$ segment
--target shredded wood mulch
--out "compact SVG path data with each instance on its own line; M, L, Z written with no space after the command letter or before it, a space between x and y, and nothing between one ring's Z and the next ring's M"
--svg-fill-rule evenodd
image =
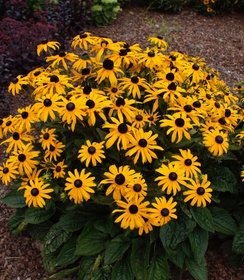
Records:
M106 36L116 40L126 41L131 44L138 43L142 46L148 45L146 39L152 35L161 35L169 42L171 51L181 51L190 55L203 57L208 64L220 71L222 79L226 81L232 89L234 84L244 79L244 15L238 12L212 17L206 17L198 14L192 11L184 11L179 14L165 14L149 11L143 8L131 7L125 9L111 26L101 27L89 27L84 31L89 31L96 35ZM0 280L41 280L47 275L44 270L38 244L29 237L25 235L15 236L8 231L7 223L13 211L0 202ZM209 280L240 280L244 279L244 264L240 267L231 267L226 256L220 251L210 247L207 254L207 259L209 274ZM10 112L14 113L18 107L22 107L26 101L20 98L19 99L8 97L6 103L10 108ZM0 186L0 197L3 197L6 192L6 187ZM4 153L0 146L0 162L4 160ZM184 275L184 279L192 279L189 275Z

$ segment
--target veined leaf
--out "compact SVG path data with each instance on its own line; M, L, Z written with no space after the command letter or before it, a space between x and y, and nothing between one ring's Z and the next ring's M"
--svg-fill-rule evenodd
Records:
M236 253L240 254L244 254L244 218L243 220L238 231L237 232L234 237L233 244L233 249Z
M214 232L214 225L213 218L209 209L205 207L206 208L193 207L191 208L191 212L193 216L193 217L200 227L201 227L207 231L212 232Z
M189 238L190 244L194 257L195 260L199 263L200 263L204 256L208 246L208 232L198 227L196 227L193 232L190 233Z
M160 255L156 255L158 256L154 256L150 264L147 277L146 279L151 280L168 280L169 278L169 268L167 260L164 256Z
M49 202L45 207L41 208L36 208L32 207L27 209L25 213L25 220L27 223L34 224L39 224L45 221L46 221L55 213L56 209L55 205L53 202Z
M12 208L22 208L26 206L25 199L23 193L23 191L11 190L2 200L6 205Z
M132 270L130 262L130 258L124 256L120 261L116 262L112 269L112 276L111 280L134 280L134 276Z
M75 255L76 245L77 237L72 236L62 247L56 259L56 266L66 266L66 265L74 263L79 257L80 256Z
M193 276L195 280L208 280L208 275L206 262L204 258L203 258L200 263L197 262L191 259L189 259L186 261L186 265L188 270L192 276Z

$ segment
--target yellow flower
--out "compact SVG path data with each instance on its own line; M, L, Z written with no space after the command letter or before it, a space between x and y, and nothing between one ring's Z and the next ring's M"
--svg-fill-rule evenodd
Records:
M64 178L66 173L65 170L68 166L64 164L64 160L62 161L61 161L55 164L53 164L53 167L51 169L53 170L53 174L54 178L58 179L59 178Z
M37 55L40 56L42 52L46 52L50 49L54 50L58 50L60 47L60 43L56 41L43 41L41 44L37 45Z
M148 41L153 44L157 46L160 50L165 51L168 47L168 43L165 41L164 41L162 36L155 36L157 37L152 36L148 38Z
M16 78L11 82L10 83L8 87L8 92L10 92L14 97L17 93L18 95L22 89L24 85L28 85L29 83L27 79L27 77L23 77L22 75L18 75L17 78Z
M51 56L49 56L46 58L46 62L53 62L49 65L53 68L59 67L60 65L61 63L63 67L66 71L68 71L68 67L67 63L72 63L78 59L78 55L77 55L73 53L64 52L60 52L59 54Z
M1 165L3 166L0 166L0 178L3 184L8 185L14 178L15 180L18 173L17 169L17 165L13 162L6 161L6 162Z

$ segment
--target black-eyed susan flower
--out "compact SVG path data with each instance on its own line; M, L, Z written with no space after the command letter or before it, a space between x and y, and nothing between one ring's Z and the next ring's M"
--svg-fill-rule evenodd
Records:
M148 210L147 206L149 205L149 201L143 201L144 197L142 197L137 200L126 200L126 202L121 200L117 200L116 203L118 207L123 208L121 209L116 209L111 213L120 213L120 215L115 219L115 223L120 223L121 228L125 229L130 228L130 230L143 226L144 222L144 218L148 218Z
M185 197L184 202L189 202L187 201L191 200L191 206L197 205L195 206L200 207L206 207L207 202L210 203L211 201L212 194L210 193L213 191L210 187L211 182L209 181L208 180L208 176L206 175L204 175L200 182L199 178L195 178L195 180L190 179L190 184L189 184L186 186L188 190L184 191L183 194Z
M94 186L95 188L96 184L95 181L94 183L95 177L90 176L91 174L89 171L87 174L85 169L83 169L79 172L76 168L73 173L70 170L68 173L69 177L66 178L65 189L68 193L69 198L74 201L75 204L79 204L84 201L88 201L93 193L95 193Z
M5 136L9 133L10 133L15 129L17 121L17 117L15 116L10 115L7 117L2 119L2 125L1 125L3 136Z
M60 178L64 178L66 173L66 170L68 166L64 163L64 159L63 161L61 161L55 164L53 164L52 168L51 168L53 172L53 177L57 179Z
M196 63L193 63L185 64L185 69L184 71L186 75L190 78L192 84L193 83L198 84L199 82L205 78L205 74L203 70L202 71L202 66L204 66L204 64L200 63L201 64L194 62Z
M130 168L131 167L127 165L125 166L121 166L117 167L116 165L111 165L109 168L109 172L105 172L104 175L105 179L100 182L100 185L109 184L108 189L107 187L106 194L107 196L111 194L112 192L114 200L120 200L122 196L126 196L126 186L132 182L134 182L135 177L136 179L136 174L134 170Z
M51 199L51 197L52 196L48 195L54 191L52 188L48 188L51 186L47 183L45 184L42 179L38 178L37 178L33 180L30 180L28 185L26 185L24 193L24 198L25 196L26 203L28 206L29 207L32 205L37 208L38 207L43 208L46 204L45 200L47 199Z
M85 145L82 145L78 153L79 153L78 158L82 161L80 162L85 162L86 167L88 167L90 163L93 166L97 166L97 164L103 162L101 161L105 158L104 151L104 141L100 142L101 143L96 142L92 142L89 140L87 140Z
M221 156L225 153L227 153L229 146L228 137L228 133L220 130L218 129L212 129L203 133L203 143L206 148L215 156Z
M97 71L97 75L96 80L98 84L101 84L104 80L108 79L108 82L109 80L111 86L116 86L118 82L117 77L116 75L120 73L122 75L123 75L123 71L117 66L115 65L113 61L109 59L105 59L102 64L102 67Z
M165 197L156 197L155 200L157 202L153 202L152 205L155 208L151 208L149 209L150 217L152 224L156 226L162 226L166 224L171 220L173 219L177 219L176 210L176 208L177 202L172 200L174 199L171 196L167 201Z
M47 150L46 148L44 158L46 161L50 161L50 162L54 159L56 162L57 160L57 158L60 157L65 148L65 145L61 142L57 141L53 144L55 145L50 145L50 146Z
M189 117L188 119L185 114L177 113L172 114L174 115L166 115L167 118L160 120L160 127L169 127L167 130L166 134L168 135L168 134L172 133L171 138L171 142L174 143L174 142L178 143L183 139L183 135L187 140L190 140L191 138L189 131L192 127Z
M32 124L36 123L38 120L37 114L34 109L33 106L29 105L24 108L20 109L18 109L18 113L19 113L16 117L16 126L21 130L25 130L30 131Z
M53 147L57 141L57 135L55 133L56 129L48 128L44 128L46 129L42 129L41 132L40 136L39 141L40 142L43 149L50 149L51 144Z
M190 149L185 150L181 149L179 149L180 155L174 155L173 158L178 160L171 163L179 164L180 168L184 169L186 177L194 177L196 178L201 171L199 168L201 165L197 160L198 160L198 157L193 155L190 150Z
M161 174L160 176L156 177L155 181L159 181L158 184L162 189L162 191L166 191L167 194L171 194L176 195L181 189L181 185L186 186L187 186L187 179L184 174L185 174L184 169L180 168L178 164L169 163L168 165L163 164L155 171Z
M144 52L138 55L139 59L138 64L140 65L144 65L142 66L148 68L151 70L155 69L156 68L161 66L162 64L162 53L156 49L155 48L153 49L147 48Z
M122 68L126 69L131 65L135 64L136 62L136 58L134 54L128 49L123 47L117 50L114 50L112 54L107 55L106 58L108 58L115 62L114 63Z
M155 111L148 112L147 110L146 115L147 113L147 118L149 127L153 126L151 125L156 125L158 120L159 120L160 117L159 112L153 112Z
M41 173L43 173L43 169L34 168L31 173L27 174L25 175L27 176L21 176L21 184L19 188L17 189L19 190L26 189L27 184L29 187L30 185L30 180L34 180L38 178L38 179L41 178ZM43 177L42 178L43 180Z
M81 49L88 50L89 47L95 44L95 38L92 34L88 32L84 32L74 37L72 41L71 46L72 47L75 49L78 47Z
M51 62L50 65L53 68L59 67L60 65L61 64L63 68L67 71L68 71L68 63L69 65L78 59L78 55L74 54L75 53L64 52L60 52L59 54L46 57L46 62Z
M143 164L147 162L151 163L153 159L157 159L158 158L154 151L154 150L158 150L163 151L163 148L157 145L157 143L155 139L158 137L158 134L154 134L154 136L151 130L147 132L144 132L142 128L138 129L133 129L132 133L132 137L130 138L130 142L128 146L128 150L125 155L130 157L134 155L134 164L136 164L139 159L140 156Z
M14 163L16 162L9 162L8 160L1 165L3 166L0 166L0 178L3 184L7 185L14 179L16 179L17 174L18 176L18 172L17 170L18 166Z
M35 151L32 144L30 143L28 143L28 144L20 148L18 151L12 153L14 154L10 156L9 161L9 162L14 163L17 165L18 171L21 176L25 175L24 174L28 175L31 174L38 164L39 162L40 161L34 158L37 158L40 152L39 151Z
M129 200L127 201L137 200L141 197L145 197L147 194L147 184L145 180L140 173L139 173L135 175L135 177L134 181L129 182L126 189L125 190L125 197Z
M143 225L138 228L138 233L140 236L144 234L143 233L147 234L152 231L153 231L153 220L150 216L150 213L147 218L144 218L144 222Z
M61 97L57 94L53 94L55 95L47 95L37 100L37 101L33 106L33 108L40 120L44 122L48 122L47 121L50 116L51 121L55 119L60 106L61 106L62 102L61 101Z
M8 92L10 92L14 97L17 93L18 95L22 89L24 85L28 85L29 84L28 80L26 76L25 77L21 75L19 75L11 82L10 83L8 87Z
M40 56L42 52L46 52L50 49L54 50L58 50L60 47L60 43L56 41L45 41L41 42L41 43L37 45L37 55Z
M122 91L127 91L127 96L128 96L132 95L134 99L140 99L141 97L141 91L150 88L145 78L142 78L137 75L133 75L131 78L127 78L127 77L120 79L120 81L119 85Z
M92 62L89 55L87 53L83 53L72 65L72 68L79 72L83 69L91 67L92 63Z
M141 128L145 127L148 122L149 122L148 120L148 116L143 110L137 109L136 109L134 113L135 114L133 119L132 120L132 127L134 127L138 129Z
M147 39L150 43L151 43L158 47L160 50L165 51L168 47L168 43L165 41L164 40L162 36L152 36Z
M60 101L59 106L58 112L61 119L63 123L67 123L70 127L72 131L74 131L77 121L78 120L82 121L86 113L85 111L87 107L84 98L73 96L71 98L67 99L64 97L62 97L62 101Z
M111 117L111 120L113 123L104 122L106 123L103 126L103 128L107 128L109 129L109 133L107 133L105 137L106 143L106 148L109 149L116 141L117 143L117 150L122 150L120 149L126 150L130 141L131 137L131 125L127 124L124 122L122 117L117 118Z

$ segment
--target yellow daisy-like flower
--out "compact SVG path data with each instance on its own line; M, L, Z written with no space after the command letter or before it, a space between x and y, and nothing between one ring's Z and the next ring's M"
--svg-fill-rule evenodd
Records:
M66 123L70 126L72 131L74 131L76 125L77 119L81 121L82 121L85 115L86 115L85 110L87 107L85 103L85 101L83 97L77 98L76 96L72 96L71 98L67 100L66 98L62 97L62 101L59 103L59 107L58 112L61 118L62 122Z
M162 36L155 36L157 37L152 36L148 38L148 41L153 44L157 46L160 50L165 51L168 47L168 43L165 41L164 41Z
M17 93L18 95L22 89L24 85L28 85L29 83L27 77L23 77L22 75L18 75L17 78L16 78L11 82L10 83L8 87L8 92L10 92L14 97Z
M92 33L86 32L83 33L78 35L74 37L72 41L71 46L72 47L75 49L78 47L81 49L88 50L89 46L95 44L95 37L90 34Z
M9 133L10 133L14 130L16 126L17 118L18 117L10 115L7 117L2 119L2 123L1 128L3 136L5 136Z
M51 56L49 56L46 58L46 62L53 62L49 65L53 68L59 67L60 65L61 63L63 67L66 71L68 71L68 67L67 63L72 63L78 59L78 55L77 55L73 53L64 52L60 52L59 54Z
M205 72L201 70L202 66L197 63L190 63L185 66L185 70L184 71L186 75L190 78L192 84L193 83L198 84L199 82L205 78Z
M57 161L57 157L60 157L62 152L64 151L65 145L61 142L57 141L53 144L55 145L51 145L50 148L45 150L45 153L44 158L46 161L50 161L50 162L54 159L56 161Z
M41 178L37 178L33 180L31 180L29 181L29 185L26 185L24 195L26 202L29 208L32 205L37 208L38 207L43 208L46 204L45 199L51 199L51 196L48 194L51 193L54 191L52 188L47 188L50 186L47 182L47 184L44 184L43 180L39 179Z
M48 95L41 98L33 105L34 110L37 114L41 121L46 122L48 122L47 121L49 117L53 120L56 118L56 114L55 113L59 112L59 107L60 107L62 103L61 101L61 97L57 94L53 94L55 95Z
M20 187L19 186L18 190L26 189L27 184L29 187L30 185L30 180L34 180L38 178L40 178L40 174L42 173L43 169L40 169L34 168L30 174L29 174L25 177L22 176L21 179L22 181Z
M100 164L105 157L104 152L104 141L99 143L95 142L90 143L92 142L89 140L87 140L85 145L82 145L80 151L79 149L79 153L78 158L82 161L80 162L85 162L86 167L88 167L90 163L92 166L96 166L98 162Z
M141 197L145 197L147 194L147 184L145 180L140 173L139 173L135 175L136 177L132 183L132 181L128 183L127 187L125 190L125 197L129 200L127 201L137 200Z
M106 144L106 148L109 149L117 140L117 150L122 150L120 149L126 150L130 141L131 137L131 127L123 121L123 118L121 117L118 119L111 117L112 123L105 122L105 125L104 123L103 128L107 128L109 129L109 133L105 136Z
M53 167L51 169L53 170L53 174L54 178L58 179L59 178L64 178L66 173L65 170L68 166L64 164L64 160L62 161L61 161L55 164L53 164Z
M186 139L189 140L191 139L191 136L188 130L192 128L192 126L190 123L190 119L186 117L186 115L179 113L175 113L172 115L166 115L168 119L162 119L160 125L160 127L170 127L167 131L167 135L171 133L172 132L171 140L173 144L174 142L179 143L182 139L184 135Z
M134 129L132 133L132 136L130 140L130 144L128 146L128 150L125 155L130 157L134 155L135 153L135 156L133 160L135 165L136 164L140 156L141 156L143 164L147 162L151 163L153 159L157 159L157 155L155 154L153 150L159 150L163 151L163 148L157 145L157 143L155 139L158 137L158 134L151 135L154 133L152 131L146 132L144 132L142 128L139 129Z
M191 149L183 150L181 149L179 150L181 155L174 155L173 158L178 160L171 163L178 164L180 168L184 169L186 177L197 177L200 172L201 174L201 170L197 167L199 167L202 165L198 162L197 161L198 157L193 155L192 154L190 150Z
M207 147L210 152L211 153L215 156L221 156L225 153L227 153L229 146L228 138L228 134L225 132L218 129L212 129L203 133L203 143L205 147Z
M162 175L158 176L155 180L155 181L159 181L158 184L161 188L162 186L162 191L166 191L167 194L171 194L176 195L181 189L181 185L187 186L189 184L185 181L188 180L184 175L185 171L181 168L180 168L178 164L169 163L168 165L162 164L162 166L155 170Z
M16 162L12 162L6 161L6 162L1 165L3 166L0 166L0 178L3 184L8 185L14 178L15 180L18 173L17 168L19 167L14 163Z
M149 210L150 214L150 218L152 222L153 225L158 226L162 226L166 224L172 219L177 219L176 210L176 208L177 202L174 202L172 197L171 196L167 201L165 197L157 197L155 198L156 202L153 202L152 205L155 208L150 208Z
M136 174L134 170L129 167L128 165L124 166L116 167L116 165L111 165L109 168L109 172L105 172L104 175L107 178L100 182L100 185L109 184L109 186L106 191L107 196L113 193L113 198L116 200L120 200L121 196L125 196L126 194L126 186L132 182L134 182L135 177L136 179Z
M209 187L211 183L208 180L208 179L207 175L204 175L201 182L200 181L198 178L195 181L191 179L190 182L192 184L188 184L186 187L188 188L188 190L183 192L183 195L186 196L184 200L184 202L189 202L187 201L191 200L191 206L197 205L195 206L200 207L206 207L206 202L210 203L211 201L212 194L211 193L213 190Z
M40 136L39 141L40 142L43 149L50 149L51 144L53 147L57 141L57 135L55 133L56 129L52 129L46 128L44 129L42 129L41 132Z
M130 228L130 230L132 230L136 228L142 227L144 223L144 218L148 218L148 210L147 206L149 205L149 201L145 201L143 202L144 197L142 197L137 200L130 201L126 200L126 202L119 200L116 201L117 205L123 209L116 209L111 213L121 213L119 217L116 218L115 223L120 223L121 228L125 229Z
M147 218L144 218L144 222L143 225L138 228L138 233L140 236L144 234L143 233L147 234L153 230L153 220L150 216L150 213Z
M163 61L162 57L163 59L162 53L155 49L153 49L147 48L144 52L138 55L139 56L139 60L138 64L148 68L151 70L155 69L156 68L161 66Z
M20 109L18 109L18 113L19 113L16 118L16 126L21 130L25 130L30 131L32 124L36 123L38 120L37 114L34 109L33 106L29 105L24 108Z
M65 190L69 192L68 193L70 200L74 200L74 204L79 204L84 201L88 201L90 198L92 193L95 193L94 188L96 185L95 181L94 183L95 177L90 177L91 173L90 172L86 173L85 174L86 169L82 169L79 174L78 169L75 169L73 174L70 170L68 173L69 177L67 178L66 179Z
M37 55L40 56L42 52L46 52L50 49L54 50L58 50L60 47L60 43L56 41L43 41L42 43L37 45Z

